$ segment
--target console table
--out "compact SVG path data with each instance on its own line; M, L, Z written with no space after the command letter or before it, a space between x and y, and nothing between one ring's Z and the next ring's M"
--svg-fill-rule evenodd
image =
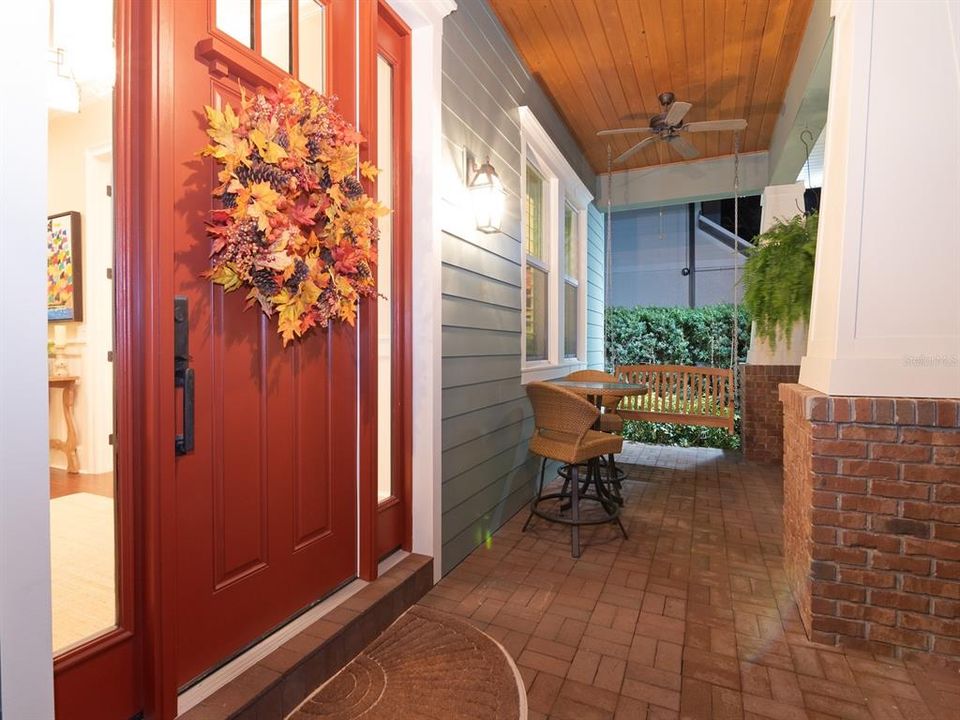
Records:
M48 381L50 389L59 388L61 392L61 399L64 418L66 423L67 435L65 440L50 438L50 449L62 451L66 454L67 462L67 472L73 474L79 474L78 441L78 436L76 423L74 415L74 407L76 396L77 376L49 376Z

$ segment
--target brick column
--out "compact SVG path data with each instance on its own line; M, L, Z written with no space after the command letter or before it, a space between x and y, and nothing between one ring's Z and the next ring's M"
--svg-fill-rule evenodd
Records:
M812 640L894 656L922 653L960 660L960 400L831 397L799 384L780 386L784 417L784 561L788 581L798 603L803 623Z
M783 413L777 389L781 383L796 383L799 377L800 365L761 365L748 363L741 366L742 407L741 412L743 454L746 459L761 462L781 462L783 458Z

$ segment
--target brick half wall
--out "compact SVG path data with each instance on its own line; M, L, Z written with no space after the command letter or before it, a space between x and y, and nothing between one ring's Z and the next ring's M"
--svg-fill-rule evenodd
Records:
M830 397L795 383L780 386L784 423L784 554L787 578L799 606L804 625L812 640L896 657L925 653L960 661L960 400Z
M784 416L779 397L779 385L783 383L797 383L799 376L799 365L767 365L741 364L743 454L747 460L762 462L782 462L784 449L783 438Z

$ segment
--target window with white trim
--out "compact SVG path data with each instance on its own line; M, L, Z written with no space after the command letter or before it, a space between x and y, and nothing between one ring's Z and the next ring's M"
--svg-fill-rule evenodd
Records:
M594 199L569 163L529 110L523 106L520 110L522 167L521 176L523 318L522 367L524 381L559 376L584 365L586 353L586 257L585 248L587 205Z

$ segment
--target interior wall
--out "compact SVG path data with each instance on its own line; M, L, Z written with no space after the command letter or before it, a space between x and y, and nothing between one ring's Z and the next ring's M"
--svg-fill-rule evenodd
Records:
M444 20L442 67L442 339L442 567L446 573L530 500L538 459L528 453L527 444L532 428L532 412L521 383L521 326L520 165L521 139L518 106L528 106L589 188L596 181L577 145L545 93L523 63L485 0L459 0L457 10ZM464 151L480 162L489 157L508 193L501 233L485 234L475 231L464 179ZM602 312L597 287L602 288L602 217L595 209L588 212L588 281L594 286L588 294L588 313L593 319L588 332L587 358L602 358Z
M77 210L81 216L83 320L76 323L51 323L48 328L48 340L53 341L56 324L65 326L67 341L66 355L69 374L79 376L75 413L79 434L79 459L82 473L109 473L113 467L113 454L108 439L112 431L113 411L112 365L106 355L112 348L112 282L107 276L107 268L112 268L113 232L111 213L112 203L106 187L111 174L112 97L106 96L83 104L79 114L51 113L49 121L49 169L47 191L48 215ZM59 391L50 391L50 437L65 438L66 430ZM65 453L50 450L50 466L66 468Z

